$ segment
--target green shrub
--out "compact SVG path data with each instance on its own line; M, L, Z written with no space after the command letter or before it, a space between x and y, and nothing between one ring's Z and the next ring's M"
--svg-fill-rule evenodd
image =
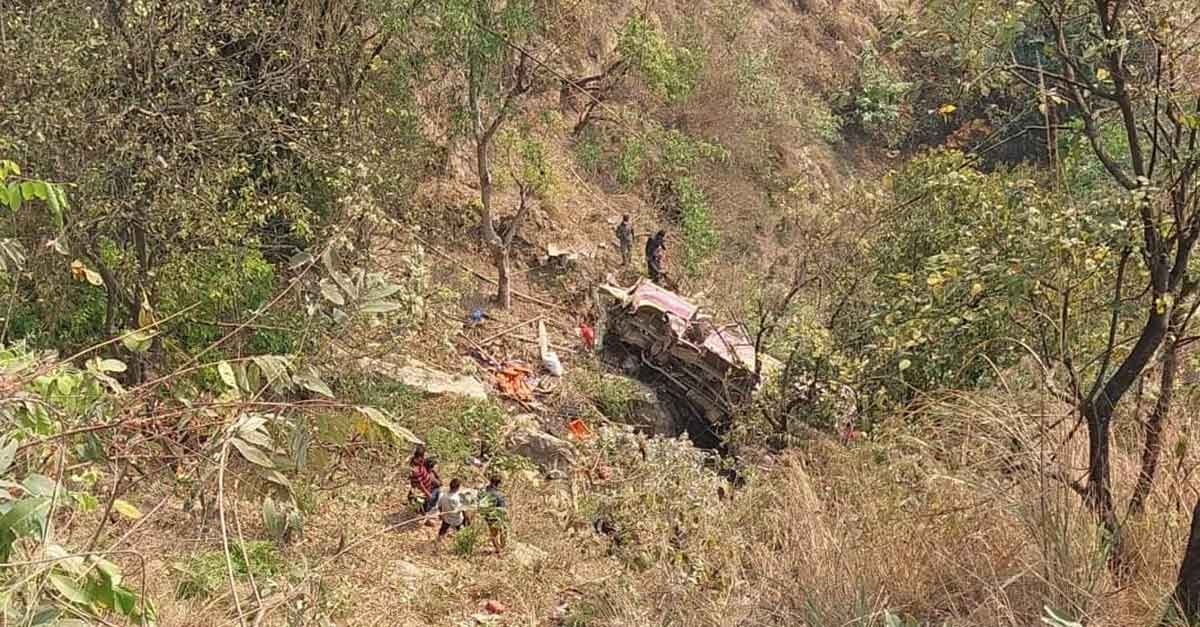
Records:
M650 88L671 102L677 102L686 99L694 89L703 65L703 57L687 47L671 45L663 34L643 17L635 15L630 17L619 37L618 47L622 54L641 75Z
M601 610L595 603L585 600L572 605L568 614L563 620L562 625L565 627L594 627L600 624L601 616Z
M214 325L213 322L235 319L265 304L275 288L275 270L256 249L226 249L199 251L185 257L179 257L160 271L160 279L163 290L156 306L160 311L168 313L179 311L198 303L187 315L186 323L175 326L174 336L181 343L184 350L190 352L206 347L228 333L229 329Z
M675 186L679 204L680 222L684 243L684 251L683 262L686 273L694 278L700 274L703 264L717 250L720 240L705 193L691 177L685 176L676 179Z
M491 401L465 401L442 411L444 417L423 436L432 455L445 462L460 463L471 457L476 457L488 463L491 468L503 471L511 471L529 468L531 463L525 458L507 453L501 446L501 438L508 416L502 407Z
M224 551L206 551L189 556L185 561L172 565L181 576L176 585L176 597L183 599L199 599L208 597L228 585L228 568ZM245 553L239 544L231 543L229 547L232 565L235 577L247 578L252 574L257 579L263 579L275 576L283 572L284 563L276 548L272 543L264 541L247 541Z
M804 129L831 144L837 144L843 140L842 131L845 121L841 116L833 112L828 103L818 97L807 95L800 95L794 110L794 116Z
M739 101L743 106L769 114L776 114L784 102L781 82L776 70L776 57L768 50L761 51L740 55L737 59L737 81L738 87L737 96Z
M729 151L721 145L690 136L676 129L651 131L653 142L658 148L660 155L658 169L665 174L676 175L688 174L703 161L719 163L729 160Z
M593 133L587 133L577 140L574 146L574 152L576 160L584 171L593 175L598 174L601 170L604 154L600 143Z
M471 525L462 528L455 533L453 539L452 552L456 555L465 557L472 555L479 544L481 539L478 526Z
M642 166L646 156L646 150L645 145L640 138L630 137L623 144L617 159L616 174L616 180L622 185L628 187L633 185L641 178Z
M568 372L570 382L591 401L602 415L611 418L620 419L629 417L634 403L640 390L636 383L626 378L578 368Z
M905 81L897 72L883 62L874 47L868 42L860 56L858 72L858 85L853 97L853 110L855 118L864 131L879 136L887 146L893 148L899 146L905 138L910 121L906 119L905 105L908 96L914 87L913 83Z

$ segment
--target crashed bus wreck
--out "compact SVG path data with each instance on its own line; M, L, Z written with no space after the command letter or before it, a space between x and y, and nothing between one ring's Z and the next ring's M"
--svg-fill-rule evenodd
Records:
M741 326L734 324L719 325L696 305L681 296L642 278L630 288L607 285L600 286L603 316L601 332L606 359L630 375L670 397L669 407L679 432L686 431L696 445L704 448L721 449L721 438L734 414L751 401L760 381L755 345ZM773 368L774 359L764 356L762 373Z

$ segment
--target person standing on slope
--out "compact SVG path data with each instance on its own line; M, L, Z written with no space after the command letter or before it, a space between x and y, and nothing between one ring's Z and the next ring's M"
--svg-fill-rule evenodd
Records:
M648 275L653 282L661 284L665 277L665 273L663 269L665 263L666 243L666 234L665 230L660 230L647 240L645 252Z
M489 484L482 492L479 502L482 516L487 524L491 542L497 554L501 553L507 545L507 534L508 522L506 498L500 490L501 480L500 476L494 476L489 480Z
M622 220L616 229L616 235L622 260L622 266L628 266L631 260L632 249L634 236L633 228L630 220L630 216L627 214L622 216Z
M437 537L438 543L450 531L456 531L468 525L469 521L464 510L464 504L461 492L461 481L457 478L453 478L449 485L449 489L441 492L437 505L442 521Z

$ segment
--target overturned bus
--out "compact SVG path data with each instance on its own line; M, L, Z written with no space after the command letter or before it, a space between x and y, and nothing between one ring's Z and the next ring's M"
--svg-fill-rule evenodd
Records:
M721 448L721 437L735 413L750 402L760 383L760 375L778 366L771 357L757 355L754 343L740 325L717 323L698 306L677 294L642 278L629 289L611 285L600 285L601 333L606 359L629 375L654 388L660 395L680 432L686 431L696 445L706 448ZM764 363L760 370L757 360L761 358Z

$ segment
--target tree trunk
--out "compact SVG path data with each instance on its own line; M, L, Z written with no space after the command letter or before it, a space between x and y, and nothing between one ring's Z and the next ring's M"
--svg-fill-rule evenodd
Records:
M1088 477L1085 494L1089 506L1098 519L1107 535L1110 544L1109 568L1119 575L1124 571L1120 531L1112 496L1110 464L1111 422L1116 405L1142 373L1166 336L1169 312L1160 310L1152 304L1145 324L1134 346L1100 391L1082 404L1081 412L1086 422L1089 441Z
M1111 423L1113 403L1092 403L1085 404L1083 412L1086 421L1089 441L1089 456L1088 475L1085 492L1089 507L1098 518L1116 547L1118 536L1117 523L1111 489L1110 457Z
M1158 468L1162 445L1162 434L1171 410L1175 380L1178 367L1178 359L1176 338L1172 334L1166 342L1160 382L1160 392L1146 426L1145 440L1139 476L1129 503L1128 511L1130 515L1138 516L1144 512L1146 502L1153 488L1153 482Z
M1178 575L1173 597L1173 607L1169 608L1159 625L1163 626L1179 624L1179 618L1188 625L1200 625L1200 500L1198 500L1193 510L1188 541Z
M510 308L512 299L510 273L510 246L500 246L495 248L494 256L497 273L497 296L496 298L497 306L506 310Z

